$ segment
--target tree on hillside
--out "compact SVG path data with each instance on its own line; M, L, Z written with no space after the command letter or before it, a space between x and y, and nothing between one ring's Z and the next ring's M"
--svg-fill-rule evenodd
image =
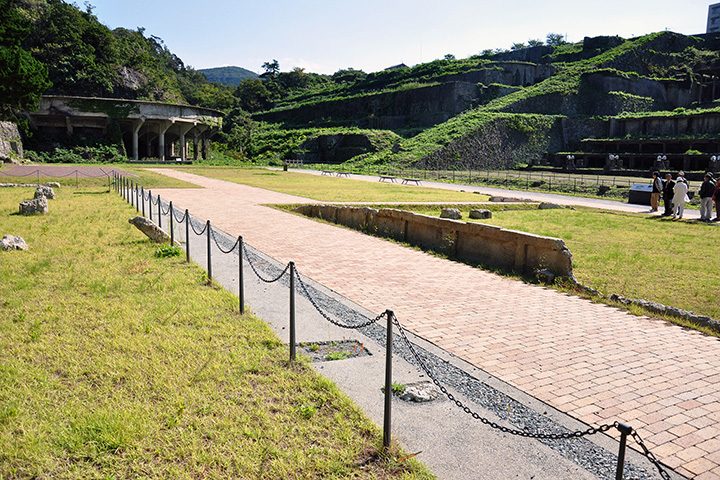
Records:
M24 46L33 52L35 58L49 67L49 78L53 85L50 93L63 94L76 94L81 91L88 96L100 96L112 92L113 88L112 82L116 74L113 67L119 62L112 32L105 26L99 23L92 13L80 11L73 5L58 1L52 1L47 4L31 33L24 42Z
M563 45L567 43L564 38L565 37L561 34L555 33L548 33L546 37L546 44L550 46L558 46Z
M11 5L10 0L0 0L0 117L11 119L18 109L34 109L44 90L49 87L47 67L32 57L29 51L22 48L21 43L31 32L30 23L20 16L16 8Z
M512 52L513 51L521 50L527 47L526 46L524 43L520 42L521 43L513 43L510 48Z
M368 75L362 70L356 70L350 67L346 69L341 69L334 73L331 78L334 83L353 83L356 81L360 81L365 79Z
M243 110L247 112L255 112L267 110L272 106L272 95L266 87L264 81L257 79L248 79L240 82L233 95L238 98L238 106Z
M263 63L262 68L266 71L260 75L263 78L275 78L280 72L280 68L279 63L275 58L271 62L267 62Z
M531 39L527 41L529 47L534 47L543 46L544 44L545 43L541 40L537 39Z

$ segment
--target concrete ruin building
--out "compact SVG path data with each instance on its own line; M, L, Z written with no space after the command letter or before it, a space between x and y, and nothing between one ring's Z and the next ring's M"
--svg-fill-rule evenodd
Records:
M202 107L150 101L68 96L43 96L36 111L27 114L32 128L48 134L82 134L107 136L110 129L119 130L128 157L135 160L146 158L183 161L188 160L188 152L192 151L192 158L207 158L207 142L222 126L223 112Z

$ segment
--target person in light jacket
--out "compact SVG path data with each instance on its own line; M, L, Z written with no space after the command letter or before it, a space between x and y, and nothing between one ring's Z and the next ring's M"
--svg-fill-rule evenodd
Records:
M687 195L688 190L688 186L683 177L678 176L675 183L673 201L674 209L672 217L682 219L685 203L690 201Z

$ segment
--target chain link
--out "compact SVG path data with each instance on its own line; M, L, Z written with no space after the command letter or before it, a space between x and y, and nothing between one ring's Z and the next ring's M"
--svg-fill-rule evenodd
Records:
M189 221L190 225L194 233L199 236L199 235L203 235L206 231L208 227L208 223L205 223L205 225L201 231L199 232L198 233L194 226L192 221Z
M184 211L181 218L178 218L176 213L178 209L177 208L173 208L173 215L175 219L178 223L183 223L186 219L186 215L187 215Z
M247 259L250 266L253 271L258 278L262 281L266 283L273 283L280 280L285 274L289 269L290 265L289 263L281 273L274 279L267 279L261 276L253 263L251 259L245 243L243 243L243 250L245 254L245 258Z
M393 322L398 328L401 337L422 369L447 398L454 403L466 413L482 423L500 431L512 435L529 438L556 440L574 438L579 438L585 436L607 431L616 426L607 424L596 427L591 427L584 431L579 431L564 433L535 433L522 430L517 430L500 425L478 414L465 405L444 387L437 379L434 374L425 364L407 337L404 329L395 315L393 313Z
M348 325L339 322L330 317L327 313L323 311L310 294L305 284L302 280L296 268L295 275L301 288L305 296L319 313L324 318L332 324L345 329L357 329L366 327L377 322L386 315L385 311L373 319L368 319L365 323L354 325Z
M233 252L237 246L239 246L240 241L239 238L236 241L232 248L228 250L224 250L220 244L217 238L215 231L211 228L211 236L213 239L216 246L221 252L225 254L229 254Z
M666 480L671 480L670 475L665 471L660 463L655 456L647 447L635 429L632 429L631 434L633 438L643 451L643 453L648 459L657 469L661 477Z

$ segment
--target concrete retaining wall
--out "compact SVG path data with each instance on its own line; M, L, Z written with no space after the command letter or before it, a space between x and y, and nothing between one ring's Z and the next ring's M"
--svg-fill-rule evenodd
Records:
M411 244L426 250L432 250L462 260L495 268L531 274L535 269L547 269L559 276L572 277L572 254L561 239L546 237L504 229L496 226L445 219L394 209L384 209L378 210L366 207L352 207L328 205L306 205L294 209L299 213Z

